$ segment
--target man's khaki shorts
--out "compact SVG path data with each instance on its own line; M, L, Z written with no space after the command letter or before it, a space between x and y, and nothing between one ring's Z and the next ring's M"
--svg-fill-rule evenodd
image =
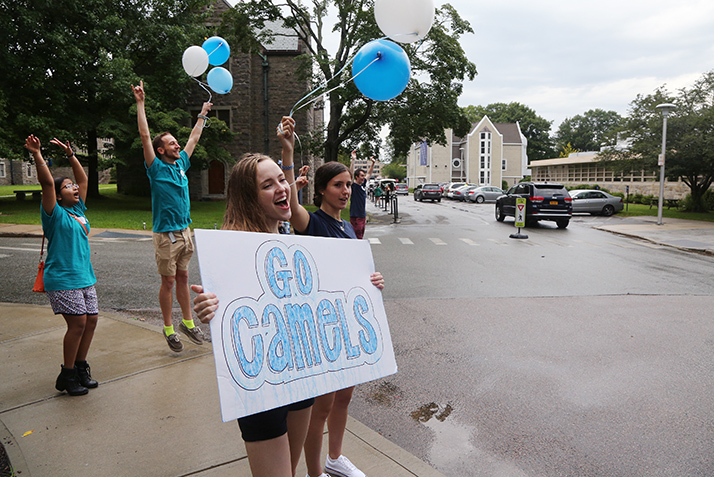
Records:
M153 241L157 266L159 274L163 276L175 276L178 270L188 270L190 261L194 251L194 247L191 238L191 232L189 227L179 231L156 233L153 234ZM172 243L171 234L174 238L176 243Z

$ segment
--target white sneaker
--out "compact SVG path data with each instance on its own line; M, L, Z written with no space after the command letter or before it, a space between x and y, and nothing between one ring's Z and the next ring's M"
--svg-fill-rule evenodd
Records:
M337 477L367 477L364 473L351 463L349 459L342 455L335 460L331 459L328 454L326 461L325 470Z

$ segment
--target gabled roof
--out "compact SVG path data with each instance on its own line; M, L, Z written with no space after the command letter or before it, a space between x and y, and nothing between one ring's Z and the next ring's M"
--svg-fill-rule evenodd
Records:
M521 144L522 142L520 131L516 123L493 123L496 128L501 134L503 137L503 144Z

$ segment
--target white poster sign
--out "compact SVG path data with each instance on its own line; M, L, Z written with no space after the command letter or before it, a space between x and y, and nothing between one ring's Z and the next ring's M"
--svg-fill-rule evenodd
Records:
M196 229L195 236L202 284L205 290L216 294L220 302L215 318L210 323L222 416L224 422L394 374L397 368L381 293L368 279L374 268L369 241L358 240Z

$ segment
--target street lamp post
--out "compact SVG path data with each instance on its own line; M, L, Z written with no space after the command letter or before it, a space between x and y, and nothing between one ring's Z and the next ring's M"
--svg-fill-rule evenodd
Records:
M657 225L662 225L663 223L662 218L664 194L665 168L666 135L667 129L667 119L669 115L676 107L676 105L669 103L664 103L656 106L656 108L662 112L663 118L662 147L658 162L660 166L660 183L659 192Z

